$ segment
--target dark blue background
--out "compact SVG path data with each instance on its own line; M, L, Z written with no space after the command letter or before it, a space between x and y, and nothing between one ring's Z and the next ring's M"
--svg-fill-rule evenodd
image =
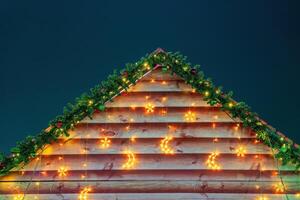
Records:
M112 1L13 1L0 2L0 88L1 92L0 105L0 120L1 130L0 151L8 151L17 141L46 127L49 121L62 112L63 106L104 79L115 69L121 69L126 62L133 62L160 46L168 51L181 51L193 64L201 64L205 72L219 85L223 85L226 90L234 90L236 99L245 101L269 123L283 132L298 143L300 142L299 127L300 122L299 93L299 39L299 21L298 6L293 1L263 0L220 0L194 1L190 0L180 1L171 0L131 1Z

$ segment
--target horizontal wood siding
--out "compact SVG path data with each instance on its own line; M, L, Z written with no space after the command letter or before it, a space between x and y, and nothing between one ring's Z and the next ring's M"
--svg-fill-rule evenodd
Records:
M279 166L282 171L278 172L278 166L273 157L270 148L255 139L255 133L248 128L243 127L238 119L233 119L226 113L221 110L219 105L211 106L207 104L202 95L198 94L179 77L165 73L159 68L144 77L135 85L110 102L106 103L106 110L102 112L95 112L92 119L86 118L69 131L71 137L62 137L54 143L49 145L38 157L22 168L16 168L8 175L0 178L0 199L7 200L14 199L16 195L26 193L25 199L33 199L37 196L39 200L60 199L78 199L78 195L84 187L92 187L87 199L116 200L165 200L169 199L180 200L204 199L257 200L263 197L267 199L278 200L286 199L286 194L277 194L276 189L281 182L280 173L290 199L296 199L300 190L300 179L299 172L295 172L293 165ZM163 139L170 134L174 137L167 145L174 151L172 155L165 155L160 146ZM222 169L214 170L208 167L207 160L214 151L219 153L215 161ZM127 162L128 157L125 153L129 150L134 153L136 161L132 169L124 169L123 165ZM195 114L195 120L189 121L184 116L189 110ZM108 148L101 147L101 140L105 138L110 139L110 144ZM154 107L153 113L147 113L145 107L150 102ZM244 157L236 155L239 147L246 149ZM67 176L59 176L59 167L65 167Z

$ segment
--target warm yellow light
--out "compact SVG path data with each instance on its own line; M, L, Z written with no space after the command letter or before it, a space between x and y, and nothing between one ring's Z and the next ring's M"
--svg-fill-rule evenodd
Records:
M132 135L130 139L131 142L135 142L136 140L136 136L134 135Z
M168 83L166 81L161 81L163 82L160 84L165 85Z
M233 107L233 103L231 102L227 105L231 108Z
M206 97L209 96L209 92L207 91L205 91L204 94Z
M162 102L165 102L167 99L167 97L162 97Z
M123 152L127 155L127 159L126 163L122 165L122 168L125 169L130 169L135 165L136 161L135 154L131 151L127 151Z
M242 146L238 146L240 147L236 148L236 152L235 150L237 156L240 157L245 157L246 152L246 148Z
M300 193L296 193L296 197L300 198Z
M67 176L67 171L68 171L66 167L64 166L60 167L58 170L58 174L60 177L64 177Z
M38 186L40 185L40 182L36 182L35 185Z
M192 122L196 120L196 116L195 113L194 113L190 111L189 111L185 113L184 118L187 122L188 121Z
M153 113L154 111L155 106L151 103L147 103L145 107L146 113Z
M167 110L163 109L161 109L160 113L163 117L164 116L167 114Z
M147 101L150 97L151 96L145 96L145 98Z
M258 197L257 200L268 200L268 198L266 197L261 196L263 197Z
M82 167L83 165L83 167L87 167L87 163L83 163Z
M130 106L132 110L135 110L136 108L136 106L134 105L132 105Z
M165 138L161 140L160 145L160 147L161 151L165 153L166 154L174 154L174 152L172 148L170 147L169 146L169 142L173 140L173 137L171 136L166 136Z
M23 200L24 198L24 194L18 194L14 196L14 200Z
M89 187L84 187L80 192L78 199L81 200L88 200L88 193L91 192L91 188Z
M34 196L34 199L37 200L39 198L36 196Z
M150 82L153 83L156 81L153 79L152 78Z
M89 100L88 103L89 106L93 105L93 100Z
M110 146L111 142L111 140L109 138L105 137L104 138L100 140L101 146L103 148L108 148Z
M219 156L219 153L218 152L214 152L210 154L206 162L206 164L210 170L211 169L216 170L220 170L221 168L221 167L216 161L217 156Z
M47 172L45 171L40 172L42 175L47 176Z
M235 131L239 131L238 130L240 126L240 124L236 124L236 126L234 128Z
M214 128L216 128L216 123L212 123L212 128L216 129Z
M150 70L151 69L149 64L150 63L146 62L142 65L148 70Z
M285 189L283 184L281 183L276 183L278 184L274 184L273 186L276 193L283 193Z

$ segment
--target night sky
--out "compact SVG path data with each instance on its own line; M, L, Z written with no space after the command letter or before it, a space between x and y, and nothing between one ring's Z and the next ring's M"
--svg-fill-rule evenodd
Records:
M28 135L34 135L42 129L47 127L49 121L62 112L63 107L84 92L106 78L113 70L123 68L125 63L132 62L160 47L168 51L179 51L188 57L191 63L200 64L206 75L212 78L217 85L222 85L226 91L232 90L236 100L245 102L266 121L296 142L300 144L300 107L299 81L300 63L299 54L300 38L298 6L293 1L263 0L196 0L177 1L173 0L131 1L115 0L89 1L24 1L3 0L0 4L0 88L1 92L0 105L0 119L1 131L0 150L7 153L11 147Z

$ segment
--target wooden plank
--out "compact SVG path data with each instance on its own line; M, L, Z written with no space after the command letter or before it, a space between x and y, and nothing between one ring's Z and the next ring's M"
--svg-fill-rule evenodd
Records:
M140 109L138 108L133 111L129 108L109 108L104 112L95 112L93 115L93 120L87 117L80 122L85 123L128 123L132 122L137 123L160 123L165 122L171 123L176 122L174 123L188 122L185 117L185 115L189 110L195 115L195 119L189 123L202 122L235 122L229 115L222 111L218 108L208 107L198 107L196 108L173 108L163 109L167 113L162 113L160 109L155 109L153 113L146 113L144 109ZM235 119L236 122L241 120Z
M176 200L242 200L240 199L247 200L260 200L260 197L266 200L286 200L286 194L260 194L238 193L92 193L88 194L88 198L94 200L138 200L171 200L169 199ZM40 194L27 194L24 200L30 200L36 197L40 200L78 200L78 194L67 194L63 193L55 194ZM15 196L10 194L2 195L0 193L0 199L7 200L12 200ZM299 199L299 195L293 194L288 194L289 200Z
M258 183L261 181L277 182L281 181L279 175L280 174L276 171L242 170L224 170L220 171L206 170L109 170L87 170L89 171L81 170L75 171L67 171L67 180L74 181L78 180L101 181L116 180L114 181L139 180L153 180L157 181L162 180L166 181L183 180L195 180L208 181L212 180L217 181L254 181ZM57 181L64 180L64 177L59 177L57 171L47 171L47 176L42 175L41 171L27 171L25 172L19 171L13 172L4 177L0 177L0 182L9 182L32 181ZM284 182L300 182L300 172L296 173L293 171L284 171L280 173Z
M70 137L66 138L100 138L104 137L115 138L129 138L133 136L133 135L137 138L160 138L164 137L167 133L172 134L174 138L241 138L252 138L254 141L255 133L251 129L242 127L237 128L237 123L233 122L223 123L212 123L208 122L209 123L142 123L138 123L122 124L118 123L100 124L80 124L76 125L75 129L69 131Z
M144 80L153 81L158 81L163 80L167 81L172 80L183 80L182 78L175 74L172 75L170 70L169 70L165 72L162 71L162 68L159 68L155 69L151 72L145 76L141 79L139 80L146 81Z
M146 139L134 138L134 142L131 138L116 138L110 139L110 144L109 148L103 148L101 145L101 138L97 139L71 139L66 141L60 140L48 146L46 150L42 152L42 155L70 155L87 153L88 154L119 154L129 148L134 149L136 154L158 154L163 153L161 150L160 145L163 138L155 139L148 138ZM207 154L216 151L222 154L236 154L237 149L242 146L246 150L245 157L263 154L272 154L271 149L267 146L263 144L259 143L254 143L252 139L219 139L193 138L175 138L171 141L170 141L168 146L174 151L174 154L198 154Z
M157 81L153 82L149 81L139 81L134 85L127 90L130 92L176 92L180 91L184 92L192 92L193 90L193 88L189 85L187 85L184 81L178 80L171 80L167 81Z
M185 181L184 180L174 181L102 181L62 181L58 182L41 182L38 186L34 183L28 182L22 182L17 184L19 190L24 191L26 188L27 194L36 193L44 194L47 193L53 194L58 193L77 193L83 188L87 186L91 187L94 193L198 193L259 193L276 193L275 185L279 182L255 182L215 181L212 180L208 181L193 181L189 180ZM16 183L12 182L1 182L0 193L5 194L15 194ZM285 183L286 189L286 193L295 194L300 190L299 182L289 182ZM257 186L259 183L259 189Z
M128 159L126 154L111 155L105 154L101 155L95 154L92 155L88 154L82 154L80 155L63 155L63 161L58 162L60 156L51 155L41 156L39 161L34 160L24 167L23 171L33 171L33 169L42 171L53 170L57 170L61 166L67 166L69 170L80 170L84 169L89 170L122 170L124 165ZM135 157L136 161L133 167L134 170L203 170L208 169L206 162L208 158L209 154L177 154L173 155L155 154L136 154ZM242 158L231 154L223 154L217 157L216 162L220 164L222 170L277 170L277 165L275 164L273 156L269 155L261 155L257 158L251 157L246 157ZM282 166L280 170L294 170L295 168L291 166ZM18 169L14 169L13 171L18 171Z
M151 103L156 107L211 107L205 100L204 102L203 96L197 93L179 92L128 92L126 93L122 93L122 95L115 97L112 102L106 103L106 107L133 107L131 108L140 107L144 107L147 103Z

